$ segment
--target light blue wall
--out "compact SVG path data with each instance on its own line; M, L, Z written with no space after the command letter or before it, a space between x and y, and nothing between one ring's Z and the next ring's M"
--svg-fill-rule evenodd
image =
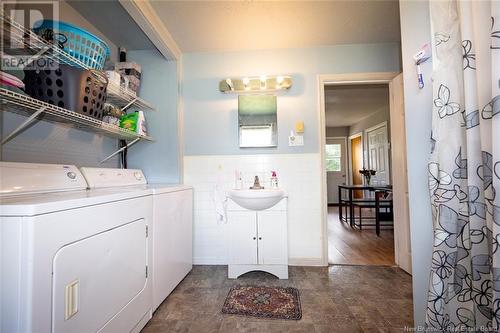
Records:
M407 152L407 157L409 188L410 220L413 281L414 312L415 325L423 325L425 316L426 304L432 253L433 239L431 212L429 194L427 186L427 166L430 150L431 113L432 109L432 84L431 80L432 64L428 62L422 65L426 87L419 91L416 77L415 66L412 57L420 48L424 44L430 42L431 36L430 29L429 6L428 1L419 1L400 1L400 16L402 40L402 51L404 82Z
M249 51L218 53L188 53L183 56L184 77L183 81L185 148L184 155L231 154L280 153L305 153L318 152L318 74L328 74L362 72L387 72L400 70L400 57L399 44L395 43L377 44L340 45L335 46L299 49L292 49ZM278 94L278 148L240 149L238 145L237 102L237 95L219 93L218 84L221 79L228 77L257 76L263 74L287 74L293 77L293 85L290 91ZM298 120L305 121L304 147L288 147L288 138L290 131Z
M178 157L179 151L177 107L178 97L177 62L173 61L168 61L156 50L146 50L144 51L128 51L127 59L141 64L142 70L142 78L140 92L140 96L155 106L158 110L145 112L148 130L155 140L154 142L140 142L130 148L128 155L128 168L139 168L143 170L149 182L157 182L178 183L180 178L179 161Z
M128 168L142 168L149 182L164 182L175 183L179 182L180 174L178 163L179 146L178 137L177 108L178 94L177 71L177 62L167 62L156 50L128 51L128 60L138 62L142 67L143 78L141 87L140 96L157 106L157 112L145 112L150 132L156 141L152 143L146 142L141 142L130 148L128 155L129 161ZM118 140L100 135L66 127L62 125L40 121L3 146L0 152L1 160L23 162L75 164L79 166L110 167L118 167L118 159L114 158L101 165L100 160L117 150ZM106 39L103 35L94 28L77 12L65 3L61 3L61 16L64 20L84 27ZM1 112L0 134L5 135L18 126L26 118L15 114ZM110 42L112 54L116 56L116 46Z
M42 163L65 164L73 164L80 166L117 167L117 159L114 158L101 165L100 161L115 151L118 144L117 140L102 135L67 127L63 125L42 121L38 121L10 141L3 145L0 160L14 162ZM8 112L2 112L3 116L3 125L0 132L3 138L11 132L24 121L26 117Z
M117 140L98 134L83 131L55 123L39 121L0 148L0 160L7 161L41 163L75 164L79 166L117 167L117 158L113 158L104 164L99 162L117 149ZM60 1L60 19L67 22L83 27L106 41L111 49L112 59L116 56L117 46L98 30L94 27L83 17L65 2ZM0 129L0 135L4 136L8 134L26 119L25 117L7 112L0 112L0 117L3 123ZM2 108L9 107L1 105Z

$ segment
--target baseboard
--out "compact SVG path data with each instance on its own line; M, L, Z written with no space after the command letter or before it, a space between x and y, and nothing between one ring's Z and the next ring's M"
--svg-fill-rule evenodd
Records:
M228 265L227 260L219 258L210 258L198 257L194 257L193 260L193 265Z
M322 258L289 258L288 264L291 266L328 266L323 263ZM228 264L226 260L222 260L219 258L193 258L193 265L226 265Z
M323 262L321 258L289 258L289 262L288 262L290 266L328 266L323 263Z
M339 205L339 203L328 203L328 207L338 207Z
M405 251L401 251L398 256L396 253L396 263L398 266L409 274L412 275L412 268L411 253Z

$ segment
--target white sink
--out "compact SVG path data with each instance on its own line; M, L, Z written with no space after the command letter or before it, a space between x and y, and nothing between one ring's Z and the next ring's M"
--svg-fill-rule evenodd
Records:
M251 210L264 210L270 208L279 202L283 198L285 197L285 191L281 189L263 189L257 190L247 189L245 190L230 190L228 193L228 197L244 208Z

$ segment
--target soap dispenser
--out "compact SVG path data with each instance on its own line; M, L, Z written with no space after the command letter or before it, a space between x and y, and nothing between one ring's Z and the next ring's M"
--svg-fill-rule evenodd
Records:
M235 189L239 190L243 189L243 186L242 173L237 170L235 170Z
M276 171L270 171L272 172L271 181L271 188L274 189L278 189L278 179L276 173Z

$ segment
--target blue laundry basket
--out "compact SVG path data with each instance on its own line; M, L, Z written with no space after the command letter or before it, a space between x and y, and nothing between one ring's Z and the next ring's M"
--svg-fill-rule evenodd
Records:
M79 60L91 68L99 70L102 70L106 59L110 53L108 45L99 38L85 30L65 22L49 20L41 20L34 23L33 31L38 35L47 41L52 43L64 50L68 54Z

